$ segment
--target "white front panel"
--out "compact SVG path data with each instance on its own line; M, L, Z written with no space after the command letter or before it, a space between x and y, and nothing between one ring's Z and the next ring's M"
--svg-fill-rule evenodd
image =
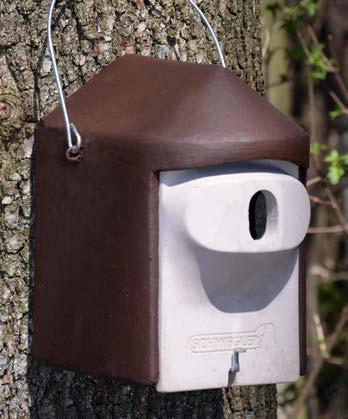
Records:
M230 384L237 385L248 385L296 381L299 374L298 246L303 239L309 223L309 202L304 187L296 180L297 172L296 166L286 163L268 161L239 165L235 164L216 168L161 172L160 179L159 214L160 219L159 238L159 355L160 377L157 390L165 392L226 387ZM275 198L270 212L267 204L267 224L265 233L260 239L254 240L249 232L249 207L251 198L257 191L264 191ZM230 373L232 352L238 348L246 351L239 356L240 371L233 377Z

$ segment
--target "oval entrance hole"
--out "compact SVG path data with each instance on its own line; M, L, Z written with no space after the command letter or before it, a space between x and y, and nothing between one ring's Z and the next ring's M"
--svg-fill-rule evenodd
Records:
M252 196L249 205L249 229L251 237L255 240L261 239L264 235L267 228L268 233L272 233L275 229L277 224L277 205L276 200L273 194L268 191L259 191Z
M265 194L261 190L253 195L250 201L249 208L249 230L252 237L255 240L261 239L266 230L267 222L267 206Z

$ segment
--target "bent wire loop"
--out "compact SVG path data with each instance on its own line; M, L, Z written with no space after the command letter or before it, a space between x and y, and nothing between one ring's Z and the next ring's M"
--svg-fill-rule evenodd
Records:
M49 11L47 24L48 42L49 53L52 61L53 71L58 93L60 103L63 114L66 131L67 141L68 146L67 155L77 155L81 149L82 140L78 130L74 124L70 120L66 104L63 90L56 59L52 39L52 22L55 5L57 0L52 0ZM188 0L194 11L198 14L209 31L214 42L219 56L220 62L222 67L226 67L224 56L218 39L213 29L208 20L202 11L193 0ZM76 138L74 143L72 139L73 135Z

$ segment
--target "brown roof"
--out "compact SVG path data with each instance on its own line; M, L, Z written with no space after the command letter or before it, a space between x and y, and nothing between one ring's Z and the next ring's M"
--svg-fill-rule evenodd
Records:
M306 133L296 124L276 109L263 97L254 91L230 71L217 65L201 64L167 61L135 55L126 55L116 60L105 68L67 100L72 120L78 128L89 149L95 141L110 141L110 147L142 154L153 169L158 170L180 169L226 163L238 160L260 159L265 158L286 159L306 168L308 164L308 138ZM59 129L65 137L62 115L59 107L44 119L43 124L46 128Z

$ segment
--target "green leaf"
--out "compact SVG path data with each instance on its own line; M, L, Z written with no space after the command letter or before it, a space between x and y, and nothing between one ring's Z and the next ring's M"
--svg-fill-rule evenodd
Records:
M336 185L346 173L346 169L348 168L348 153L344 154L341 154L335 149L331 150L324 160L325 162L329 163L328 167L327 176L330 182L334 185Z
M311 145L311 155L315 156L319 156L322 152L326 150L327 148L326 144L316 142Z
M295 18L301 15L301 9L300 5L296 4L288 4L283 7L283 13L286 18Z
M311 17L313 17L317 12L319 8L319 6L317 3L310 0L308 1L302 1L301 4L302 7L307 14Z
M296 32L295 31L301 22L301 10L299 6L297 5L287 5L282 8L283 14L283 23L282 28L286 31L290 33Z
M339 154L337 150L335 149L333 150L331 150L329 154L325 157L324 161L330 163L335 163L339 161Z
M325 57L323 51L324 47L323 43L318 46L313 46L310 50L311 71L309 72L309 76L314 80L322 80L326 79L328 71L325 61Z
M327 76L327 72L325 69L321 68L316 68L308 73L311 79L316 80L325 80Z
M331 184L335 185L338 184L342 177L344 176L345 172L344 168L340 165L331 165L329 167L327 175L329 180L330 180Z
M329 112L329 117L332 121L333 120L343 115L343 111L337 106Z

